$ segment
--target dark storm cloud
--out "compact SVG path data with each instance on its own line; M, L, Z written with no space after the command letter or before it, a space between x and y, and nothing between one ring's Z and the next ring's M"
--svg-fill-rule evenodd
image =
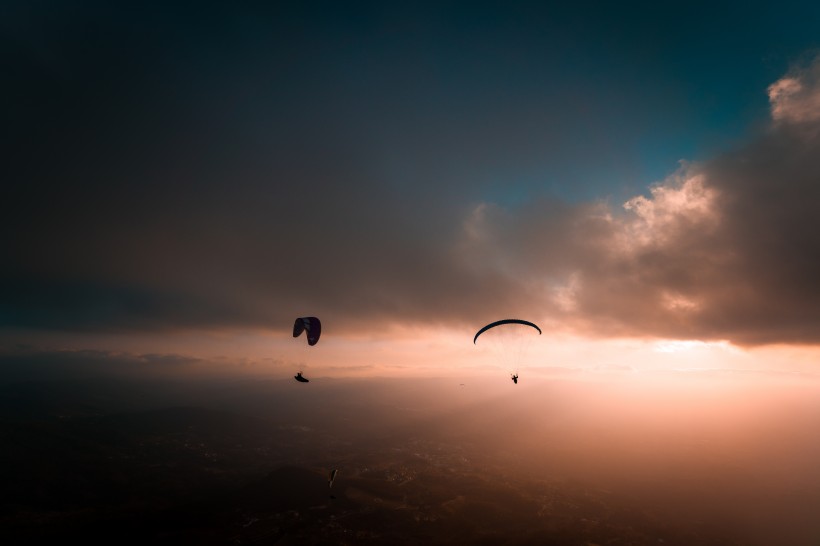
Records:
M435 81L446 87L450 66L427 65L429 57L414 51L433 47L416 19L392 13L374 25L368 13L273 9L271 13L136 6L130 10L87 6L74 9L17 8L16 24L4 27L9 65L5 138L9 153L2 217L5 245L0 320L3 326L89 330L280 326L307 312L350 323L384 317L397 321L445 321L488 305L475 295L497 282L492 274L476 275L451 255L471 198L462 193L468 181L449 173L451 163L488 155L503 140L508 148L531 141L516 123L527 116L507 98L485 118L462 125L499 92L447 98ZM411 46L384 34L383 26L397 25L400 37L417 39ZM468 80L480 80L487 69L482 62L466 71ZM337 15L352 18L339 26Z
M571 77L558 87L525 52L537 46L521 12L508 29L479 14L467 18L469 29L444 40L452 10L424 14L279 6L265 10L139 5L127 9L90 5L46 9L31 5L10 9L4 24L3 144L8 157L3 168L0 327L71 330L174 330L194 328L289 328L294 316L316 313L336 328L382 328L384 323L482 323L502 315L521 314L592 334L724 338L744 343L817 340L817 225L812 209L817 197L816 124L816 65L791 74L770 89L775 123L765 135L732 153L686 169L622 211L605 203L569 203L496 188L515 167L526 171L544 149L558 162L581 162L593 153L603 168L618 161L617 135L607 133L606 116L595 109L596 97ZM563 62L548 47L538 50L554 69ZM608 91L613 101L630 94L627 86ZM556 26L552 45L564 43L569 37Z
M396 287L378 280L408 269L410 276L427 259L426 241L437 236L441 221L419 222L415 212L426 199L387 187L345 140L355 140L355 128L333 119L341 106L326 103L331 94L309 97L323 86L323 72L310 65L311 52L329 47L320 29L254 28L254 20L232 11L230 23L217 24L221 13L189 14L155 8L142 12L39 14L33 7L26 14L34 22L6 34L11 45L6 134L9 156L3 203L4 260L2 289L3 325L80 328L161 328L177 326L269 325L309 308L320 312L350 306L355 315L384 304ZM373 292L350 289L364 282L372 282Z

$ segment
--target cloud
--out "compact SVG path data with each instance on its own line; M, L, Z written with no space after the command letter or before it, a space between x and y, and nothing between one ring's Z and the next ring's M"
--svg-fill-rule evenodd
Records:
M535 203L513 210L494 210L486 204L478 205L468 223L463 239L483 247L473 255L487 257L484 263L500 262L497 271L516 271L520 280L518 287L529 296L531 317L540 310L544 320L552 320L554 325L594 336L643 336L683 339L729 340L740 345L820 342L820 227L816 205L820 200L820 132L820 61L816 60L804 69L796 69L768 88L772 107L772 126L737 148L701 163L683 164L675 174L650 188L648 195L631 198L619 209L603 203L561 207L551 203Z
M103 23L88 20L89 33L57 25L37 47L50 55L17 54L5 92L17 107L4 127L9 145L0 216L4 251L0 257L0 328L77 331L288 330L295 316L316 315L334 332L388 331L392 325L476 326L504 316L527 316L555 328L593 336L656 336L673 339L721 339L744 344L820 341L820 233L815 206L820 200L818 148L820 61L795 69L770 87L772 126L735 150L703 162L682 165L677 173L621 206L603 202L568 203L538 194L512 203L487 199L486 186L449 166L456 161L490 165L485 156L498 147L504 163L520 159L504 139L517 133L521 111L484 129L445 130L446 139L423 130L428 121L390 118L410 105L394 93L396 103L369 103L331 68L313 73L310 57L330 59L321 32L229 32L214 50L225 57L200 57L196 44L212 43L212 33L194 29L179 34L173 19L153 39L123 16L114 32L91 32ZM386 115L403 133L400 139L381 125Z
M484 205L477 207L470 219L464 238L473 266L480 270L482 266L511 281L519 291L518 296L531 310L520 304L517 310L553 322L554 326L579 330L595 335L687 335L695 333L688 319L700 306L703 295L695 290L704 278L716 274L711 267L723 260L723 249L718 247L722 238L719 205L720 190L708 183L703 172L692 166L684 166L677 174L650 189L650 195L630 198L619 212L605 203L569 205L539 200L513 210L493 209Z
M771 114L774 121L779 123L798 124L815 123L820 121L820 57L805 67L795 67L791 73L772 84L768 89L768 94L771 105Z

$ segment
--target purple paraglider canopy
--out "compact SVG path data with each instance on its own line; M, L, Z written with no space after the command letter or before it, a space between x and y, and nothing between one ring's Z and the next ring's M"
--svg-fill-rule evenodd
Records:
M306 332L308 343L311 346L315 345L319 340L321 333L321 321L316 317L300 317L295 320L293 331L293 337L299 337L303 331Z

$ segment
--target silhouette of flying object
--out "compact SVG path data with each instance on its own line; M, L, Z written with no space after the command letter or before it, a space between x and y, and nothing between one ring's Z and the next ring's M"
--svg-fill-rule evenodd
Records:
M306 378L302 376L302 372L297 372L297 373L294 377L295 380L296 378L296 381L306 383L310 381Z
M328 481L329 485L329 488L332 487L334 481L338 472L338 469L334 469L330 472Z
M525 320L517 319L503 319L486 325L477 332L474 337L474 344L475 344L480 335L486 331L501 325L510 324L519 324L531 327L538 331L539 335L542 333L540 328L533 323Z
M293 330L293 337L295 338L300 336L302 332L306 332L306 334L308 345L313 346L318 342L321 334L321 321L316 317L300 317L295 320Z
M489 330L505 325L521 325L533 328L541 335L541 329L535 324L529 321L518 319L502 319L486 325L477 331L474 337L474 345L480 336ZM513 343L507 342L503 348L503 352L510 356L516 356L520 358L523 351L521 344L514 350ZM518 379L517 366L511 366L515 370L511 375L512 382L517 385ZM514 360L508 364L517 363L517 360Z

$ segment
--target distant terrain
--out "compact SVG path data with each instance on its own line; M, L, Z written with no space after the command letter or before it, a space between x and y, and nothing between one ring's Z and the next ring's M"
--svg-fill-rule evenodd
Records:
M89 386L43 381L4 385L0 417L0 479L4 485L0 508L0 528L5 545L78 540L86 544L544 544L588 545L593 544L767 544L781 524L762 517L763 533L742 522L756 510L767 510L766 499L752 498L733 509L735 499L758 495L762 487L741 488L743 470L719 470L721 477L707 475L724 463L686 463L685 449L710 442L709 437L677 438L665 449L663 434L647 441L648 453L640 454L615 423L598 422L607 412L567 421L569 394L560 394L561 386L501 385L496 396L486 396L486 386L443 380L314 380L308 386L285 380L202 385L179 394L118 382ZM793 487L789 497L767 501L790 515L771 514L791 526L795 544L806 543L820 528L806 528L820 499L816 481L807 488ZM547 394L554 400L535 411L528 405ZM333 488L328 487L328 472L339 469Z

